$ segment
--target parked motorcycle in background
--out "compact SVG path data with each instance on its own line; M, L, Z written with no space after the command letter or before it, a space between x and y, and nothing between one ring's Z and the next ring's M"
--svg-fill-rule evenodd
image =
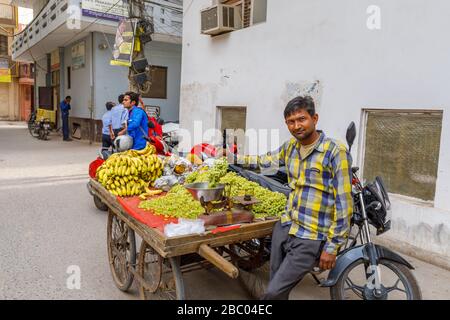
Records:
M29 131L32 136L41 140L48 140L48 135L50 134L51 128L51 124L49 119L47 118L37 118L37 114L36 111L33 111L30 116L29 120L28 121L28 127Z

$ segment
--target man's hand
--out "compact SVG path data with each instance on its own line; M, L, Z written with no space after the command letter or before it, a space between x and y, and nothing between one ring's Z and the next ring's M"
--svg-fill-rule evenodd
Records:
M323 270L328 270L334 268L336 261L336 255L330 254L326 253L328 252L323 251L320 257L319 268Z
M115 137L114 133L111 133L110 136L111 140L114 140L115 138Z

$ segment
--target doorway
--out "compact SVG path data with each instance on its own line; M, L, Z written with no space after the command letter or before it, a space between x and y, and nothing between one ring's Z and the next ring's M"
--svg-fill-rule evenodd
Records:
M244 151L245 145L245 135L246 125L247 107L227 107L219 106L218 109L218 127L222 133L226 130L227 144L230 145L237 142L238 152Z

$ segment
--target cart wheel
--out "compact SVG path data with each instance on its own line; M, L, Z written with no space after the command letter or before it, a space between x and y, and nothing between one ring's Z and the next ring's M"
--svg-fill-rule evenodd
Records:
M233 262L239 269L239 282L252 298L259 300L266 290L266 287L269 280L270 268L269 258L270 258L267 246L266 239L254 239L242 243L230 245L230 250L235 254L231 257Z
M142 241L139 255L138 268L138 273L146 282L145 286L140 283L140 295L142 300L185 300L185 295L184 284L180 267L180 258L167 258L165 259L161 256L150 246L144 241Z
M127 226L123 221L110 211L108 216L107 233L107 241L109 262L112 275L115 283L118 288L123 291L127 291L131 286L133 282L134 276L130 270L130 268L134 268L136 263L136 248L135 235L134 231Z
M98 209L102 211L108 211L108 206L102 202L100 198L98 196L94 195L93 197L94 199L94 203L97 208Z

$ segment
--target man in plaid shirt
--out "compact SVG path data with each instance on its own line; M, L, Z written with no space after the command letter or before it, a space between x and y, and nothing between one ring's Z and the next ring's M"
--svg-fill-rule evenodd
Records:
M353 208L351 177L351 157L344 145L325 136L323 132L315 130L318 120L313 99L307 96L295 98L289 102L284 112L285 121L293 138L282 145L278 150L259 157L246 156L238 158L238 162L248 165L255 164L262 168L285 166L287 172L289 185L292 189L287 202L286 211L279 222L275 226L273 231L270 264L270 281L264 299L288 299L290 291L300 282L302 278L318 264L321 269L325 270L334 268L337 253L348 236Z

